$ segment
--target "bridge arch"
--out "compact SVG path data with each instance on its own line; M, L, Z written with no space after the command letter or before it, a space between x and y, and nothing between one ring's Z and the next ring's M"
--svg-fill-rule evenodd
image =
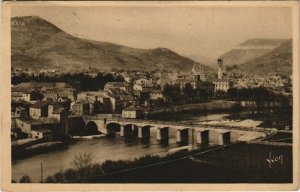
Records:
M108 134L114 134L116 132L120 132L121 130L121 124L120 124L116 122L110 122L106 124L106 127Z
M98 125L93 121L89 121L89 123L88 121L85 127L85 129L86 133L91 134L95 134L99 133L98 129Z

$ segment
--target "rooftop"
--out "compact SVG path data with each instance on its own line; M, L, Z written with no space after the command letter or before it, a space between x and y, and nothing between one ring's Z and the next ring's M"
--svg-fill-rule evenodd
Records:
M52 103L48 101L38 101L29 107L34 108L40 109L46 107L50 104Z
M129 106L131 107L124 108L123 111L132 111L143 110L139 107L135 106Z
M24 122L32 125L36 125L49 124L59 123L60 122L56 119L51 117L40 118L38 119L34 119L30 117L18 117L20 118L16 118Z
M51 133L53 132L49 129L45 128L33 128L32 130L39 132L46 133Z

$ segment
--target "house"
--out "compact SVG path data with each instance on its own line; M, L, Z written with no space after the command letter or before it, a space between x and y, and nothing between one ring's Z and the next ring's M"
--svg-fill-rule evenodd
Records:
M232 86L232 82L229 81L229 79L225 79L213 78L215 79L210 79L210 80L214 85L214 92L218 91L222 91L227 92L229 88L230 89Z
M133 89L134 91L139 92L146 92L148 93L156 89L155 88L153 85L148 85L134 84Z
M149 98L152 100L156 100L160 98L163 99L164 98L163 94L161 90L154 90L149 93Z
M100 113L114 113L119 104L119 99L120 95L127 94L127 95L130 94L126 91L120 90L115 89L117 90L112 90L109 92L105 91L91 92L93 91L86 92L82 92L78 94L77 99L83 101L88 101L91 105L91 109L93 109L91 112L92 115L95 111L98 113L99 113L101 109L99 109L99 107L102 108L103 111ZM94 108L96 104L96 109L94 109Z
M17 85L12 89L15 94L17 90L18 91L21 91L23 94L23 91L31 92L32 91L36 91L40 93L44 96L43 100L47 101L48 100L55 101L60 97L67 97L73 101L75 99L76 91L73 87L65 83L59 82L54 83L50 82L24 82L26 83L21 83ZM25 96L28 101L29 97L29 95Z
M132 84L125 82L107 82L104 87L104 91L108 91L109 92L113 90L120 90L130 92L132 91Z
M151 84L153 84L151 79L141 78L139 79L138 79L134 81L134 85L151 86L153 85Z
M13 118L22 117L27 115L27 112L25 108L21 106L17 106L19 107L12 107L11 110L11 118Z
M14 87L12 87L11 92L11 100L14 101L19 101L23 100L23 91L25 91Z
M30 117L37 119L38 118L43 117L47 117L48 115L48 105L51 103L47 101L37 101L36 103L30 106L29 113Z
M77 101L72 105L71 110L72 114L75 115L81 115L79 116L86 115L91 115L90 109L91 107L89 102L88 101L80 100L81 101Z
M32 130L44 128L45 129L50 129L53 133L55 138L58 138L61 134L61 132L60 127L61 129L60 123L57 119L50 117L52 118L45 117L37 119L36 119L29 117L19 117L21 118L16 118L16 128L20 129L23 133L27 134L28 137L32 137Z
M143 112L141 108L133 106L126 108L122 110L122 118L134 118L134 119L142 117Z
M31 130L31 137L37 139L43 139L45 141L52 141L54 138L53 133L50 129L42 128L35 128Z

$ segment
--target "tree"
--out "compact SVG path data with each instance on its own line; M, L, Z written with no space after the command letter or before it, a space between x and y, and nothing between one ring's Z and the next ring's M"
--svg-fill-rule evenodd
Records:
M81 182L85 182L90 176L91 173L94 156L90 153L88 153L84 152L74 156L74 161L73 159L72 164L78 172Z
M194 98L194 90L191 84L189 83L187 83L183 89L183 94L186 96L188 101L192 101Z
M53 177L54 176L49 176L45 179L45 183L55 183L55 181Z
M65 179L65 180L70 181L79 179L78 178L78 174L76 170L70 168L70 169L65 170L63 174L63 175Z
M30 176L26 175L25 175L18 181L21 183L31 183L31 179Z

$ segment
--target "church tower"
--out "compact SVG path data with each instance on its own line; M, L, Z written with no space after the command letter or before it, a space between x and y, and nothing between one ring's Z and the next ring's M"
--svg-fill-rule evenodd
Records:
M194 74L194 79L199 81L202 80L200 81L205 81L205 76L203 66L202 66L199 64L195 64L192 70L193 76Z
M223 72L224 74L223 69L223 60L222 59L218 59L218 79L222 79L223 77Z

